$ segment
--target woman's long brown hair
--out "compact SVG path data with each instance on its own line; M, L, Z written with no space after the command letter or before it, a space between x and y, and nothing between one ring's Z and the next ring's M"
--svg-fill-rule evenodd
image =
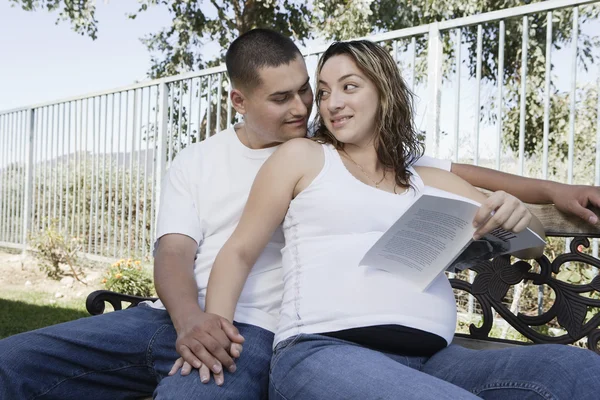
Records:
M396 63L388 52L381 46L366 40L333 43L324 53L318 63L316 82L319 82L319 76L325 63L333 56L342 55L348 56L355 62L357 66L376 87L379 95L379 107L375 126L376 132L375 147L379 161L385 169L394 171L396 184L401 187L409 187L411 174L407 168L422 156L424 149L423 145L419 139L413 122L413 96L399 72ZM344 143L338 141L332 133L328 131L320 113L315 122L316 129L313 138L321 142L330 143L339 149L343 149ZM319 107L321 100L317 94L316 102Z

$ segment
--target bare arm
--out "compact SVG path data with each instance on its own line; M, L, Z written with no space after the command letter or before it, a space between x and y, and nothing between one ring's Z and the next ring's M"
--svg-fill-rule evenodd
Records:
M250 270L256 261L277 227L283 220L293 196L296 186L303 176L307 163L307 153L314 153L316 144L303 140L292 140L281 146L265 163L256 177L241 219L236 229L219 253L212 268L207 291L206 311L225 317L232 322L236 305Z
M515 196L524 202L538 204L552 203L552 192L558 189L561 184L555 182L544 180L523 177L487 168L466 164L452 163L451 172L457 175L474 186L494 191L502 190Z
M204 313L198 303L198 292L194 272L194 259L198 244L190 237L180 234L167 234L160 238L155 258L154 267L155 286L158 294L170 315L177 333L176 350L188 363L196 368L200 368L202 364L207 365L216 375L222 371L221 365L233 372L235 365L230 353L231 343L243 343L243 338L234 326L215 315ZM203 382L209 380L208 371L204 371ZM217 383L222 384L216 376Z
M194 272L194 262L197 245L195 241L186 235L174 234L169 234L160 238L154 261L154 279L157 293L168 311L176 330L179 331L185 321L203 312L198 303L198 292Z
M557 209L565 213L576 215L583 220L592 224L598 223L598 217L586 207L593 206L600 207L600 187L581 185L570 185L544 180L523 177L473 165L452 163L451 171L474 186L494 191L502 190L513 195L522 201L535 204L541 204L554 203Z
M541 237L545 237L544 229L540 221L516 198L501 191L497 191L489 197L486 196L470 184L455 174L434 168L421 167L416 169L426 185L434 187L469 198L482 204L478 214L487 215L487 220L476 230L475 237L481 236L495 228L501 226L505 229L516 232L521 231L528 227ZM524 259L537 258L543 254L543 247L520 251L512 255ZM491 217L491 210L495 212Z

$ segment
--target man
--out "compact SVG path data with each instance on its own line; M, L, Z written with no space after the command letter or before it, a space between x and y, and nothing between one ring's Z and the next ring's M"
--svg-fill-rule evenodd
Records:
M228 71L234 86L231 95L232 104L244 119L244 124L226 130L200 143L189 146L177 156L164 179L158 222L155 258L155 283L161 301L118 312L82 319L13 336L0 341L0 399L122 399L153 395L159 399L249 399L266 398L270 351L281 295L281 249L284 241L280 231L276 233L256 264L245 287L236 310L234 327L221 317L203 313L207 281L214 258L237 224L254 178L263 163L281 142L306 135L307 120L311 110L313 96L303 58L291 40L269 30L252 30L233 42L226 57ZM556 202L559 208L587 219L594 214L584 208L590 203L600 204L600 192L597 188L574 186L567 191L559 184L516 177L493 171L426 158L420 161L452 170L475 185L493 190L504 189L529 202ZM168 373L180 355L200 372L187 375ZM209 381L211 371L219 385L200 383ZM486 216L478 215L481 222Z

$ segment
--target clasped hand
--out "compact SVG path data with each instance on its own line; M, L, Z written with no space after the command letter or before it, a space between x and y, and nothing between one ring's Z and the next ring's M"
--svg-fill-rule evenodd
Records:
M235 373L236 367L234 359L239 358L243 349L244 338L233 324L226 319L217 315L208 313L202 313L187 319L177 330L176 350L181 356L175 362L168 375L173 375L181 368L181 375L188 375L194 367L199 370L200 380L204 383L209 383L211 371L214 375L215 381L218 386L224 384L223 368Z

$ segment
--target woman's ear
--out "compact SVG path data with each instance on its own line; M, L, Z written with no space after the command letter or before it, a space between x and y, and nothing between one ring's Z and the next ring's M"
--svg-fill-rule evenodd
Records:
M230 95L231 103L233 107L237 112L238 113L242 115L245 115L246 111L246 102L247 100L245 96L240 90L233 88L230 93Z

